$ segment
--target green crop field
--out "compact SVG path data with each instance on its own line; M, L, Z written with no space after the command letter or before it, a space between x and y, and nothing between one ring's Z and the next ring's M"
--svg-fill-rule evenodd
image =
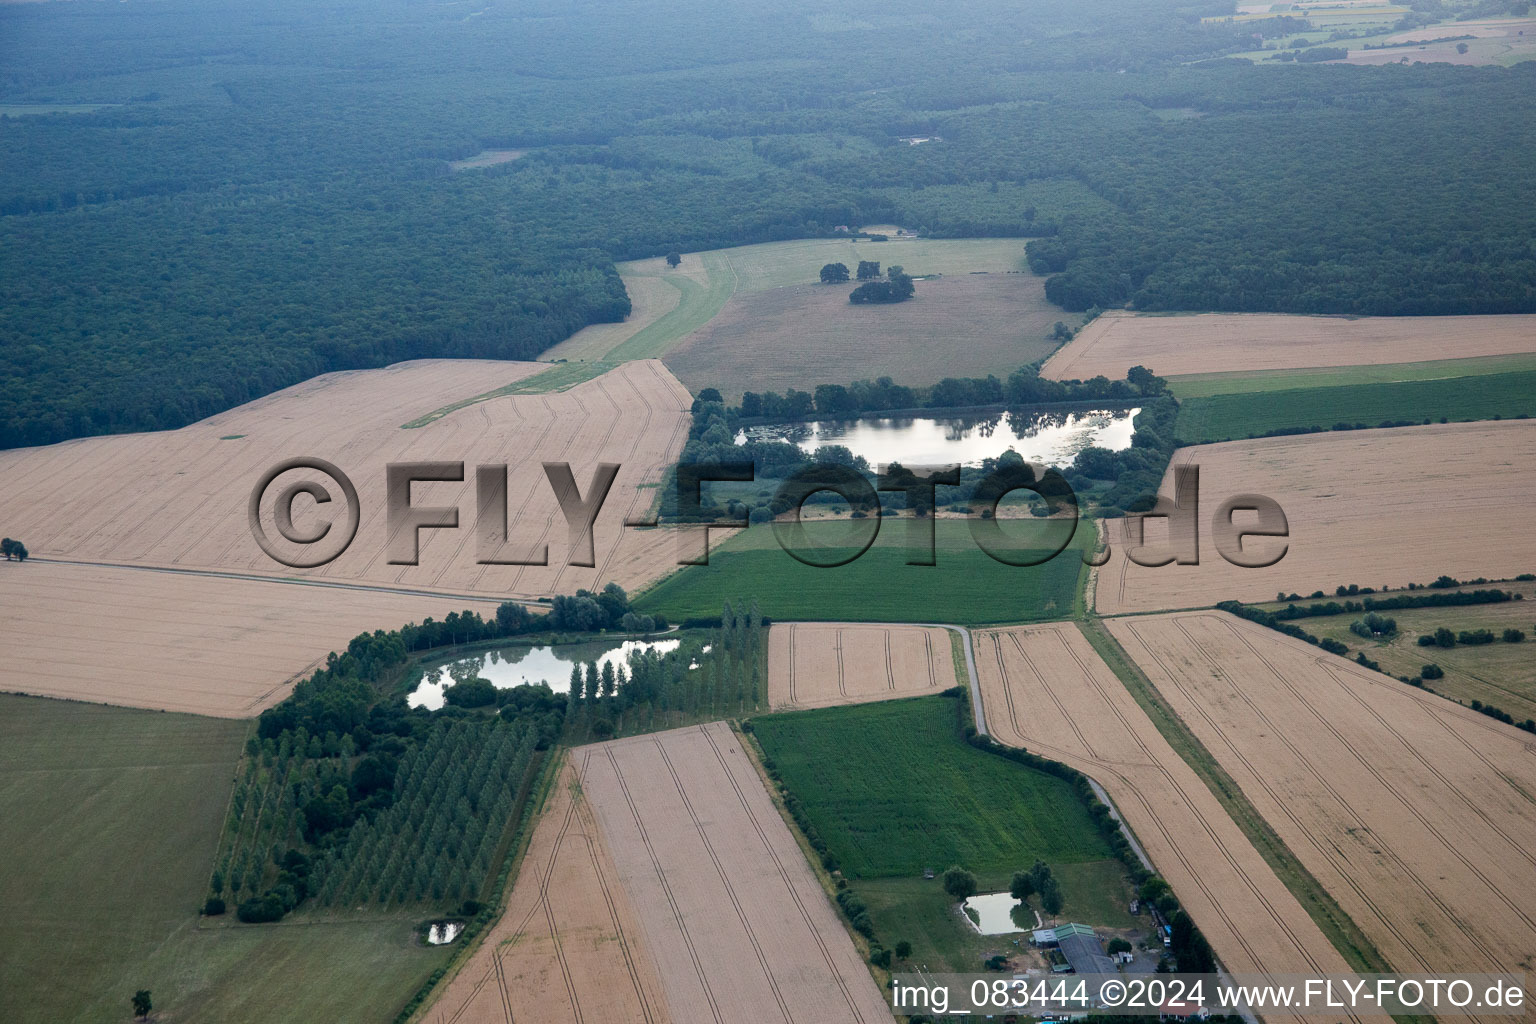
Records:
M920 875L926 866L940 870L959 863L993 886L1004 884L1012 873L1042 859L1050 863L1077 863L1108 858L1111 852L1070 783L967 746L958 734L956 701L936 696L855 706L783 713L754 718L754 729L766 755L774 761L786 785L803 802L814 825L837 857L845 876L854 879Z
M1223 394L1283 391L1357 384L1408 382L1536 370L1536 354L1516 354L1405 363L1194 374L1168 377L1169 388L1179 400Z
M414 944L414 921L375 917L362 921L240 926L230 916L210 921L198 918L241 744L250 726L244 722L0 695L0 918L0 985L8 1021L127 1021L130 998L137 989L148 988L165 1019L264 1022L311 1020L370 1022L389 1019L448 954Z
M1220 394L1182 400L1175 431L1184 442L1199 443L1256 436L1286 428L1330 428L1339 423L1375 426L1388 421L1464 421L1536 415L1536 370L1438 379L1339 385L1262 392L1262 401L1249 394Z
M956 970L975 970L984 957L1010 944L1009 938L980 936L960 918L938 880L921 877L925 867L939 872L956 863L975 873L983 892L1006 889L1012 873L1043 859L1053 867L1066 901L1062 917L1105 927L1133 927L1126 905L1130 894L1127 878L1070 783L969 747L959 735L955 700L930 697L855 706L776 714L753 719L756 738L867 905L880 940L889 944L904 938L914 943L913 962L943 963Z
M718 616L724 601L755 596L765 616L782 620L835 620L983 624L1045 620L1069 616L1083 566L1079 548L1090 541L1092 531L1081 523L1069 547L1041 566L1016 567L998 562L977 547L964 520L942 519L935 521L936 566L908 566L906 520L885 520L874 545L854 562L834 568L818 568L802 564L779 546L772 528L764 525L741 530L712 550L707 566L683 566L636 599L636 607L646 613L662 613L673 621ZM1039 520L1012 520L1001 523L1009 537L1035 538L1035 547L1043 546L1044 528ZM815 542L846 536L849 521L807 523L807 535Z

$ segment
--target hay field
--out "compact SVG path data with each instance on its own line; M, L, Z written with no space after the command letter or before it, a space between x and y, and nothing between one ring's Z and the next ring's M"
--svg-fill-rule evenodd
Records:
M364 589L340 589L267 580L30 560L25 563L0 563L0 584L6 591L7 643L0 690L220 717L250 717L283 699L291 687L359 633L468 609L493 617L497 603Z
M691 390L717 387L730 403L738 401L743 390L784 392L793 387L889 376L903 384L928 385L947 377L1003 376L1050 353L1057 343L1048 337L1053 324L1067 315L1044 299L1043 279L1029 274L972 274L917 281L914 299L890 305L854 305L847 300L853 285L804 284L736 295L715 318L665 356L666 363ZM922 267L905 266L913 274Z
M571 764L563 764L524 857L502 917L455 976L441 988L432 1006L418 1018L426 1024L505 1024L510 1021L571 1022L600 1021L604 1024L670 1024L655 967L646 951L636 919Z
M682 254L678 268L669 267L661 257L626 262L616 265L634 306L631 315L621 324L591 325L539 355L541 360L614 361L662 357L717 316L733 298L781 288L818 283L820 267L829 262L844 262L852 272L860 260L876 260L884 267L900 264L911 274L962 275L1024 271L1024 238L934 239L894 238L884 243L849 239L808 239L768 243ZM1025 272L1022 276L1035 282L1041 308L1055 311L1045 330L1063 316L1043 300L1043 282ZM842 292L844 301L853 286L851 282Z
M1536 754L1526 734L1268 629L1214 611L1111 621L1110 628L1166 699L1305 866L1399 971L1495 971L1528 969L1536 953L1536 908L1529 883L1536 874Z
M768 688L770 705L774 710L831 706L936 693L957 685L949 631L937 627L865 625L844 623L774 623L769 634Z
M1265 601L1280 593L1332 592L1339 584L1397 588L1445 574L1458 578L1505 578L1536 568L1536 535L1526 527L1525 514L1536 499L1536 421L1522 420L1338 432L1238 441L1179 449L1162 486L1171 496L1174 465L1200 466L1200 565L1137 566L1126 557L1122 528L1110 524L1111 559L1095 573L1096 610L1105 615L1208 607L1222 600ZM1211 538L1210 519L1228 496L1253 493L1270 496L1286 511L1290 533L1288 552L1276 565L1262 569L1234 567L1219 555ZM1155 519L1145 529L1150 544L1166 536L1166 528ZM1262 552L1278 541L1252 537L1245 545Z
M1347 965L1205 785L1172 748L1074 624L1061 623L976 633L976 657L988 728L996 740L1063 762L1089 775L1104 787L1159 872L1164 876L1228 970L1235 972L1345 972Z
M1450 356L1469 358L1536 352L1536 315L1416 317L1348 317L1263 314L1140 315L1116 312L1098 317L1042 366L1042 375L1054 379L1123 378L1130 367L1142 364L1161 376L1443 360Z
M624 519L647 514L662 471L676 456L685 437L690 397L665 368L653 360L631 363L558 393L499 396L469 404L416 429L400 429L412 419L531 376L541 364L427 359L374 370L327 374L177 431L97 438L0 453L0 472L9 483L0 501L0 521L37 556L88 562L213 570L319 580L474 597L545 596L616 581L633 590L671 568L676 554L659 533L622 529ZM350 476L360 496L361 525L351 546L337 560L316 569L290 569L263 554L248 528L246 508L252 489L269 466L296 455L325 458ZM458 506L459 529L421 531L419 566L388 564L385 464L437 460L465 462L465 481L416 484L412 494L416 506ZM595 524L596 567L567 566L567 527L540 463L566 460L584 494L599 461L623 466ZM475 466L508 464L509 555L517 557L534 545L549 544L549 566L477 565ZM292 479L325 480L320 474L295 472L281 477L261 510L269 535L276 537L271 504L279 487ZM295 502L296 527L310 529L322 520L310 498Z
M677 1024L783 1018L803 1024L872 1024L891 1021L891 1012L737 738L723 722L580 748L575 752L582 786L641 926L645 946L658 969L671 1020Z

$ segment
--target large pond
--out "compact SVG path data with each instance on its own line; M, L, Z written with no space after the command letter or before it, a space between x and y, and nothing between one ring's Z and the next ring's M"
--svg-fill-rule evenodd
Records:
M1070 463L1080 450L1092 445L1117 451L1130 446L1136 409L1124 409L963 417L869 418L761 425L738 431L734 441L739 445L751 440L789 441L808 453L823 445L841 445L866 459L872 469L895 461L908 466L957 464L974 465L1012 449L1028 461L1060 466Z
M967 917L975 928L983 935L1001 935L1033 929L1036 923L1033 912L1027 905L1016 900L1007 892L974 895L964 902L963 907Z
M520 646L499 648L426 668L421 681L408 697L409 706L438 710L444 706L444 689L458 682L479 677L486 679L500 689L521 685L547 683L555 692L568 693L572 665L596 662L600 671L604 664L611 663L617 668L626 665L631 652L649 650L665 653L677 649L681 640L670 639L653 641L600 642L549 646Z

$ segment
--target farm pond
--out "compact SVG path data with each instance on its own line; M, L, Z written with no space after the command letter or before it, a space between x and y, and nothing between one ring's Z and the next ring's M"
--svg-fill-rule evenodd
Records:
M975 929L982 935L1003 935L1033 929L1036 923L1031 908L1015 899L1008 891L971 896L962 904L964 913Z
M444 689L463 680L483 677L499 689L545 682L556 692L569 692L572 665L596 662L600 671L604 664L612 663L616 669L627 664L629 656L634 651L654 650L663 654L679 648L680 639L581 643L550 646L509 646L424 667L422 679L406 699L410 706L438 710L444 706Z
M1080 450L1092 446L1118 451L1129 447L1137 408L1125 409L954 417L864 418L756 425L738 431L734 439L739 446L750 441L788 441L810 454L822 445L842 445L873 467L894 462L910 465L974 465L1012 449L1028 461L1060 466L1071 462Z

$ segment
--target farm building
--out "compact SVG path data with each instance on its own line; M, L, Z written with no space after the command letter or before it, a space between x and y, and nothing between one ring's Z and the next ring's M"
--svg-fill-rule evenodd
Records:
M1105 953L1101 942L1091 927L1070 922L1052 929L1040 929L1033 932L1032 939L1038 947L1058 947L1073 971L1079 974L1107 974L1116 972L1115 963Z

